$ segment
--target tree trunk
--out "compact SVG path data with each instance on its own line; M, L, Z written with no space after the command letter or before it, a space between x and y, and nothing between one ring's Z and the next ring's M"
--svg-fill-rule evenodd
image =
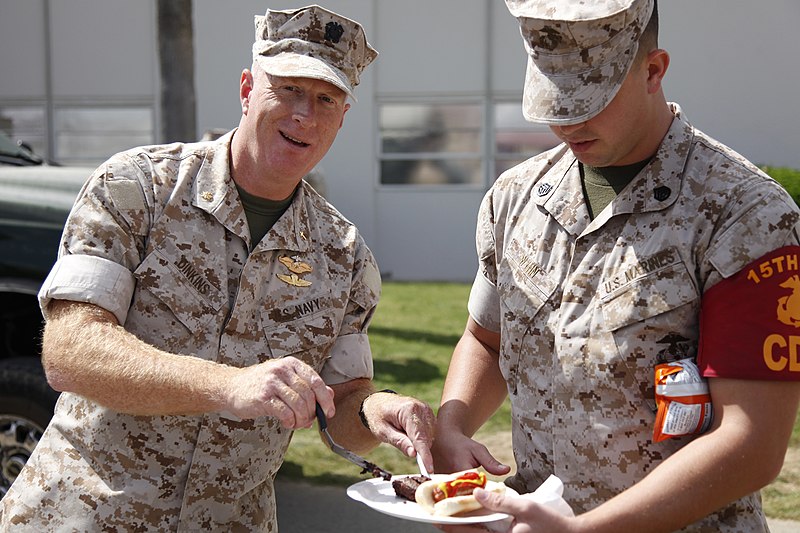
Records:
M192 0L157 0L157 22L161 92L160 108L161 112L160 142L193 141L197 139L196 122L196 103L194 81L194 60Z

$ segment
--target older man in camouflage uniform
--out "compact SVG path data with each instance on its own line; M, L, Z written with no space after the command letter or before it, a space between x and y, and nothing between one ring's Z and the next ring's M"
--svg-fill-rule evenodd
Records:
M413 456L415 448L429 465L433 414L426 404L405 396L373 392L371 356L366 331L381 292L379 270L357 229L301 179L327 152L341 126L360 73L376 56L359 24L315 5L295 11L271 11L257 18L253 66L242 73L240 87L242 117L238 128L214 142L137 148L112 157L87 181L67 222L58 261L39 295L47 320L43 354L49 381L63 392L52 421L32 457L0 505L0 529L16 531L277 531L273 482L294 429L311 427L317 401L331 418L329 431L345 446L364 452L384 440Z
M694 128L677 105L666 102L661 85L670 57L657 47L657 10L653 0L602 2L506 0L511 13L518 18L529 59L523 106L526 119L547 124L564 143L507 171L488 192L480 208L476 239L480 266L470 295L468 327L453 355L438 416L434 453L437 471L452 471L480 465L498 476L510 471L470 437L508 394L511 400L513 443L517 472L506 482L520 492L531 492L552 473L565 482L564 497L579 516L567 519L518 496L499 497L476 491L486 507L515 515L510 531L684 531L749 533L767 530L758 491L779 473L800 398L800 365L790 347L798 338L800 307L790 303L793 286L800 291L797 205L782 188L739 155ZM708 380L714 421L707 432L656 442L655 365L680 359L694 361ZM796 320L776 321L775 307Z

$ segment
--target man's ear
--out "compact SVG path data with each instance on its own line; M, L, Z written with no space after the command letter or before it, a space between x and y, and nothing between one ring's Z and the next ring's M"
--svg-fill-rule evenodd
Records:
M240 101L242 114L247 114L250 103L250 96L253 89L253 73L248 69L243 69L240 80Z
M344 119L346 112L350 109L351 105L349 103L345 103L344 108L340 122L339 129L343 126Z
M655 49L648 53L647 58L648 77L647 81L649 94L653 94L660 90L662 81L668 69L670 62L669 54L664 49Z

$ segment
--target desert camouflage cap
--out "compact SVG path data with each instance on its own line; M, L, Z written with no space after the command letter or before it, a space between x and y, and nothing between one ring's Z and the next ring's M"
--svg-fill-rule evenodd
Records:
M575 0L506 0L507 8L518 21L528 58L526 78L523 94L523 114L528 121L556 125L570 125L588 120L601 112L617 93L631 66L638 50L638 40L649 20L654 7L654 0L606 0L594 2Z
M353 89L359 84L361 71L377 57L378 53L368 44L363 27L358 23L315 4L298 9L282 11L267 10L266 16L255 16L256 33L252 56L266 73L278 76L315 78L332 83L354 98Z

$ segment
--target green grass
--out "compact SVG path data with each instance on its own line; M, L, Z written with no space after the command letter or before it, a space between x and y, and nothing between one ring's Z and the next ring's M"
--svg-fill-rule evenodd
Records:
M798 205L800 205L800 170L784 167L762 166L761 169L782 185L790 194Z
M382 297L369 331L369 336L374 358L375 384L378 389L387 388L421 399L436 409L439 403L442 387L453 349L464 329L468 315L466 306L470 285L453 283L408 283L388 282L383 285ZM348 484L364 478L355 467L328 451L320 441L315 430L296 432L279 475L301 477L310 482L332 484ZM406 457L391 446L380 446L365 457L392 472L403 473L416 471L416 462ZM506 405L489 421L483 431L499 431L507 428L511 409Z
M762 491L763 504L766 515L771 518L800 521L800 464L795 460L793 467L786 464L777 479Z
M426 401L436 409L439 403L441 390L452 350L464 329L467 317L466 304L470 286L466 284L386 282L383 287L383 296L370 329L370 340L375 361L375 383L378 388L390 388ZM330 452L320 441L316 429L296 432L279 476L302 478L309 482L345 486L365 478L356 467ZM792 452L779 478L764 490L764 506L769 517L800 520L800 415L791 440ZM416 472L416 462L406 458L393 447L382 445L365 457L394 473ZM479 432L480 438L508 430L510 410L507 401L494 417Z

